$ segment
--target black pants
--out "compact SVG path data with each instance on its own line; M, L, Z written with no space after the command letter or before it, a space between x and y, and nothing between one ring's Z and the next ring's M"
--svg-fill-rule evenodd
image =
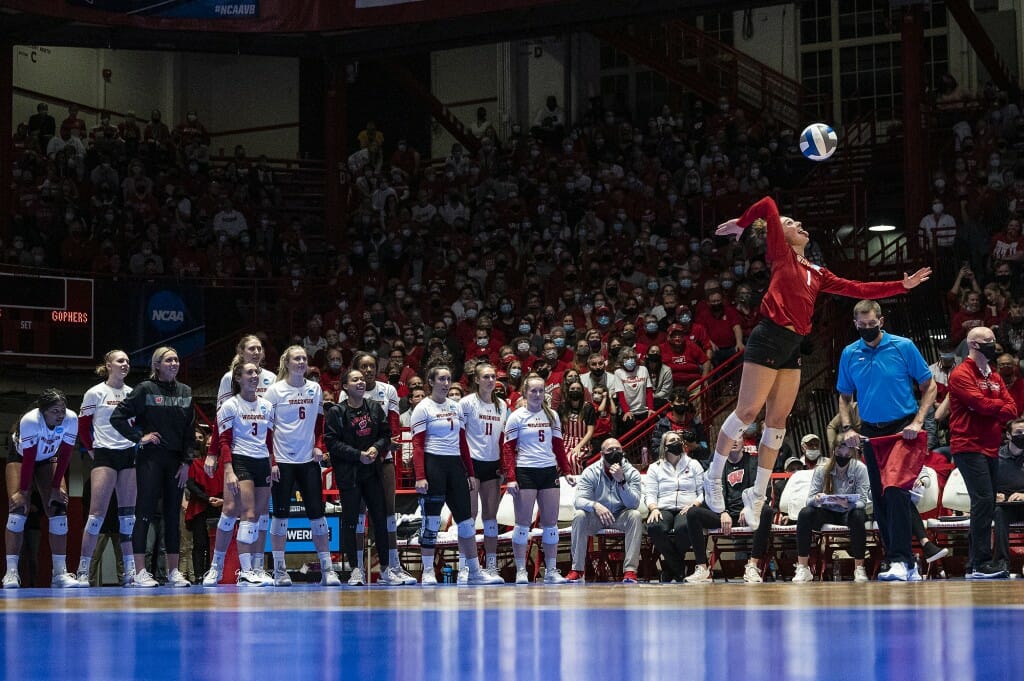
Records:
M662 555L664 569L674 577L683 577L684 566L683 561L686 554L691 547L690 538L687 527L687 513L681 513L677 510L660 509L661 518L658 522L647 525L647 530L657 552Z
M364 504L373 527L374 537L380 565L382 570L389 566L388 539L384 486L376 466L361 466L354 485L347 485L339 489L342 506L341 541L343 552L352 566L358 549L356 539L356 527L360 512Z
M196 576L201 577L209 570L211 557L209 535L211 521L215 523L220 515L219 509L209 507L185 523L193 535L193 548L192 552L193 566L193 571Z
M302 498L307 517L312 520L324 517L325 512L322 491L322 482L320 465L314 461L303 463L279 463L280 481L272 483L272 496L273 510L272 514L274 518L288 518L290 514L291 498L293 491L297 488Z
M961 473L970 498L969 555L968 564L976 568L992 560L992 525L995 514L995 495L998 458L986 456L978 452L962 452L954 454L954 461L957 468Z
M1010 524L1024 520L1024 507L1016 504L1012 505L997 505L994 512L995 534L995 540L994 561L1008 562L1010 553L1009 546L1009 538Z
M158 500L162 499L162 515L164 527L164 543L168 554L179 554L180 547L179 518L183 489L179 487L175 476L182 463L180 453L150 448L137 458L137 484L136 521L132 537L133 551L137 554L145 554L147 537L150 525L157 511Z
M854 559L862 560L865 556L866 542L866 512L862 509L853 509L844 513L817 507L806 506L799 513L797 525L797 540L798 556L803 557L809 556L812 532L819 529L826 523L849 526L851 543L850 553Z
M878 462L869 442L864 448L864 461L868 469L873 505L873 515L878 524L880 537L885 549L887 559L891 562L902 562L909 566L913 563L912 546L912 503L909 490L892 487L883 490ZM913 420L914 415L909 415L904 418L884 424L873 425L865 422L859 431L861 435L870 438L901 433L904 427Z
M704 506L690 508L687 513L687 519L686 523L689 534L691 546L695 556L695 561L698 565L707 563L707 556L706 552L707 542L703 532L707 529L719 529L721 525L721 516ZM751 557L760 558L765 555L767 549L770 531L776 510L765 503L762 508L759 527L754 533L752 539ZM734 528L738 526L738 514L732 518Z

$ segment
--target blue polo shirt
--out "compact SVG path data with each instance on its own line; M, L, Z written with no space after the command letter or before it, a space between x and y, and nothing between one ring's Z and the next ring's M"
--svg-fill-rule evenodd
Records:
M844 348L840 359L836 389L842 394L855 394L861 420L871 423L880 423L895 420L917 412L919 405L914 393L914 386L932 378L929 367L920 352L911 340L882 331L884 335L877 347L872 347L860 339Z

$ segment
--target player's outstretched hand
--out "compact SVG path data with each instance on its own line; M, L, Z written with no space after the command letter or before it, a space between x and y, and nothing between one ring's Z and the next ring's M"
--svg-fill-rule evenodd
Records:
M738 226L738 219L732 219L719 225L716 231L716 236L735 236L738 241L745 228Z
M908 290L912 289L923 283L929 279L932 272L931 267L925 267L920 269L911 275L904 273L903 286Z

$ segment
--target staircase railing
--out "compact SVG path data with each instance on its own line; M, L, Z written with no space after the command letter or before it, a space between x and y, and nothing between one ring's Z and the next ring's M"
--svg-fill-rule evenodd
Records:
M1012 99L1016 99L1020 90L1019 83L1013 76L1009 68L998 52L991 38L974 11L969 0L946 0L946 7L957 23L994 83L1000 88L1009 93Z

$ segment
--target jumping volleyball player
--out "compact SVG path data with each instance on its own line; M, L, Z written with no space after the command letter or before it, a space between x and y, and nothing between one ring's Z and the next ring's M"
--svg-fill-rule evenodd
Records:
M877 299L899 295L928 280L932 269L923 268L899 281L883 282L862 282L843 279L802 256L810 237L800 223L788 217L780 218L776 204L770 197L765 197L750 207L740 218L727 221L718 227L716 235L740 237L745 229L758 219L766 221L767 258L772 267L772 276L760 309L763 318L751 334L745 349L742 376L736 409L728 416L720 429L712 462L706 478L708 485L706 503L713 512L720 513L724 510L722 475L730 448L765 406L765 427L758 449L758 467L754 486L743 491L744 509L747 525L754 529L758 527L768 482L786 433L785 424L800 386L800 344L811 331L811 319L817 294L823 292L858 298Z

